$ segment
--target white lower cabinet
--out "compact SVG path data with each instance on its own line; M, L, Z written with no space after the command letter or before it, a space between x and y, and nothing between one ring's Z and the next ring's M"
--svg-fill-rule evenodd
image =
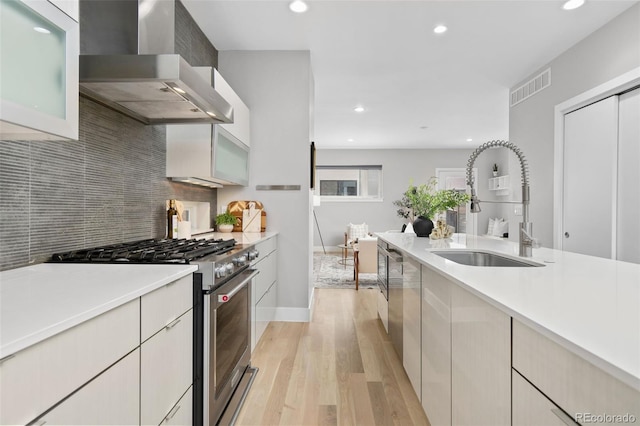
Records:
M145 342L150 337L170 324L193 307L193 279L192 274L184 277L141 297L141 342Z
M191 425L193 424L192 397L192 386L187 391L170 411L161 423L161 425L174 425L178 426Z
M451 333L452 425L489 425L494 426L511 424L511 317L457 285L451 285L451 314L452 328Z
M512 372L512 424L515 426L569 426L577 424L556 405L521 376L514 369Z
M388 301L382 290L379 290L377 300L377 309L378 315L383 325L386 332L388 333Z
M181 292L174 294L175 289L180 290L182 283L178 282L168 287L164 287L154 292L142 297L142 324L149 322L145 317L145 312L154 312L155 323L162 327L140 346L140 420L143 425L153 424L157 425L164 419L193 382L193 310L189 309L186 313L179 315L185 307L179 303ZM164 307L164 319L160 319L155 313L159 312L160 307ZM188 288L191 295L191 283L184 283L184 292Z
M274 319L277 302L277 298L276 283L274 282L265 293L261 299L255 304L255 312L256 344L264 332L270 321Z
M137 349L81 388L48 413L36 420L35 424L63 425L128 425L139 424L139 390L140 350Z
M631 423L628 419L640 420L640 391L631 387L579 356L571 352L544 335L514 318L513 323L513 368L567 414L576 422L582 424L590 423L607 424Z
M191 424L192 346L193 331L192 306L192 274L189 275L5 358L0 363L0 424L23 425L38 419L37 423L74 425L101 424L109 425L158 424L165 419L170 424ZM145 336L141 345L141 329Z
M422 406L432 426L451 425L451 323L450 296L452 284L446 278L423 265L422 272L422 355L421 359L422 369Z
M421 401L421 291L421 265L415 260L406 257L403 263L402 314L402 328L403 334L402 338L403 346L402 355L404 368L415 392Z
M0 364L0 424L26 424L39 416L131 351L139 346L139 329L140 307L139 298L128 303L23 350Z
M274 320L277 306L277 241L276 236L256 243L255 249L260 253L258 259L253 263L252 267L259 271L252 283L252 291L251 296L252 300L251 325L251 350L253 351L265 330L269 322Z

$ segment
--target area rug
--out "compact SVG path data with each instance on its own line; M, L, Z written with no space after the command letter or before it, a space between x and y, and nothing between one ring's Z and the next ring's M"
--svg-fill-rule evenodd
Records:
M339 255L315 253L313 259L313 270L314 286L317 288L336 288L355 289L355 282L353 272L353 262L352 258L348 259L346 266L340 263L343 258ZM377 274L373 273L361 273L359 276L359 288L366 288L371 289L377 287Z

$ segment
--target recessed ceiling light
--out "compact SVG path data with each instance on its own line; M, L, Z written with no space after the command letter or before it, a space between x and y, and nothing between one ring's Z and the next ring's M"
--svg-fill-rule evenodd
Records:
M308 5L302 0L293 0L289 5L290 10L296 13L303 13L307 11L308 9Z
M360 106L356 106L355 108L354 106L354 111L357 112L364 112L364 107Z
M467 142L471 142L474 140L471 138L467 138L466 140Z
M563 9L566 10L572 10L580 7L584 4L585 0L567 0L563 5Z
M34 27L33 29L37 32L45 34L50 34L50 30L47 29L42 27Z
M438 25L432 30L437 34L441 34L447 31L448 28L444 25Z
M354 142L354 139L353 138L349 138L348 140L347 138L347 142Z

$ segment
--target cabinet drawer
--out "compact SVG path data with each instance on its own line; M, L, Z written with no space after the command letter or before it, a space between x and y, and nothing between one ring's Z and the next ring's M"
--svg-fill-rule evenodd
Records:
M193 424L192 417L193 410L192 409L192 387L190 387L187 392L186 392L161 423L161 425L189 425Z
M272 253L263 258L261 262L257 263L255 266L260 272L255 278L255 283L254 288L256 300L259 300L267 290L277 279L277 252L272 252Z
M550 400L546 397L514 370L512 370L512 426L564 426L576 424L564 413Z
M255 245L255 247L259 252L260 257L258 258L258 262L262 257L266 257L269 254L276 250L277 239L274 237L260 242Z
M640 393L597 367L529 327L514 319L513 324L513 367L523 376L556 404L580 422L580 416L584 414L632 415L640 419Z
M138 298L130 302L19 352L13 357L0 364L0 424L24 424L32 420L97 375L138 346L140 341L139 332L140 302Z
M422 360L422 406L428 418L432 425L451 425L451 307L451 288L454 284L441 275L426 266L422 266L422 328L421 332Z
M382 322L386 332L388 333L388 302L381 290L378 290L377 305L378 316Z
M141 345L141 365L140 384L141 418L142 424L151 424L158 425L168 414L192 383L192 310L190 310L178 318L176 323L170 327L166 327Z
M256 335L255 340L257 345L269 322L275 318L275 312L277 301L277 286L274 282L256 305L255 310Z
M191 274L158 289L141 297L141 341L145 341L154 334L165 327L192 307L193 303L193 278Z
M79 390L51 411L37 420L35 424L62 425L131 425L139 423L139 390L140 350L136 350L114 365Z

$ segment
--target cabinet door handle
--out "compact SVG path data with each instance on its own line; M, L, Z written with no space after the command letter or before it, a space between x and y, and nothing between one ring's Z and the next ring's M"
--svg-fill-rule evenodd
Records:
M565 238L569 238L570 236L569 232L565 232L564 235Z
M165 418L166 419L162 422L164 423L168 422L170 420L174 417L181 407L180 405L176 405L169 413Z
M580 424L576 422L569 416L561 410L557 408L552 408L550 411L555 415L564 423L568 426L575 426Z
M165 330L168 330L172 328L176 325L181 321L181 318L177 318L172 321L165 326Z

